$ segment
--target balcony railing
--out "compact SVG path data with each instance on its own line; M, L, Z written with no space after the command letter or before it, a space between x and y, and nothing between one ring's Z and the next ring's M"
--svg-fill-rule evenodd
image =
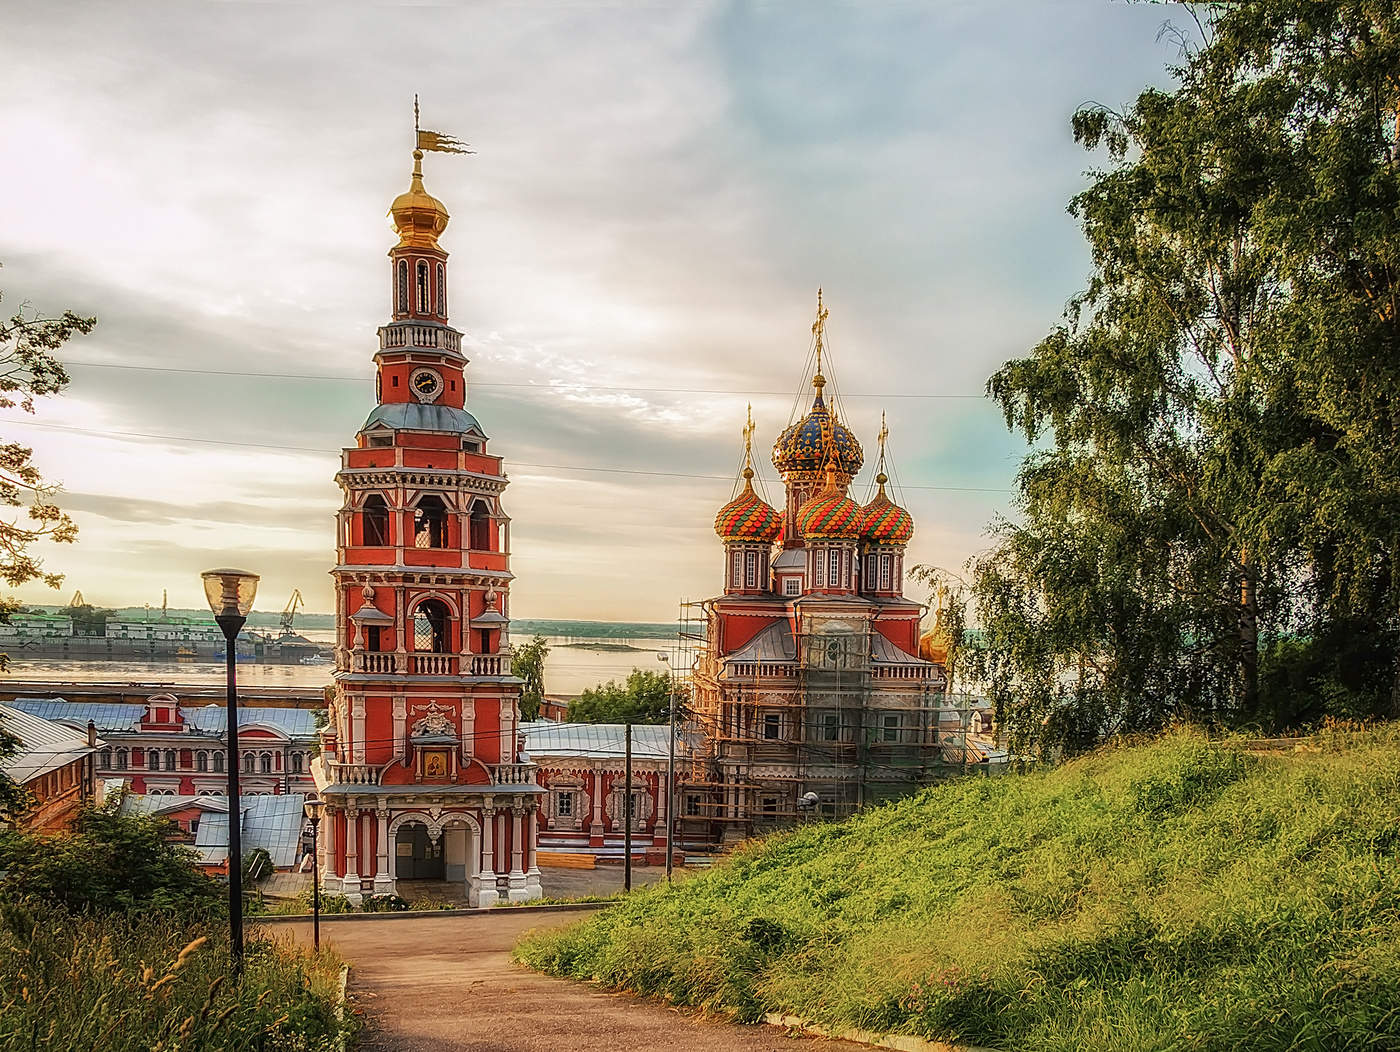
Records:
M470 675L476 676L501 676L510 674L509 655L499 654L485 654L472 656Z
M537 765L531 764L500 764L492 767L493 784L502 785L528 785L535 784L535 774L537 770Z
M449 654L427 653L408 653L408 668L410 674L444 676L457 674L457 656Z
M353 652L352 668L354 672L373 673L388 673L395 674L403 671L400 660L404 655L392 652L369 652L357 650Z
M442 327L425 325L391 325L380 328L381 350L411 347L448 350L460 354L461 334Z
M380 780L380 767L361 764L329 763L327 767L329 780L334 784L361 785L378 785Z

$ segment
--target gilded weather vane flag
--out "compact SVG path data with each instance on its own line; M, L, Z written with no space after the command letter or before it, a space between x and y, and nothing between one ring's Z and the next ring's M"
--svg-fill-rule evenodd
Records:
M471 154L475 152L467 143L449 135L440 132L424 129L419 126L419 108L418 97L415 93L414 111L415 117L416 149L428 152L437 152L461 154Z

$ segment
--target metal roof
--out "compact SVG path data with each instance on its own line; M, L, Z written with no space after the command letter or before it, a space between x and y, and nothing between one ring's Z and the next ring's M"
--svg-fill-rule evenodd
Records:
M872 632L873 654L874 661L879 664L926 665L932 664L923 659L909 654L903 650L878 631Z
M539 762L541 758L562 757L600 759L622 759L625 754L625 726L621 724L558 723L550 721L521 723L520 730L525 736L527 751L532 761ZM632 753L634 759L665 760L668 754L669 727L665 725L637 725L632 726Z
M726 656L725 660L729 662L791 662L797 660L797 648L790 621L785 618L757 633L747 644Z
M4 770L13 781L22 785L94 752L94 748L88 745L85 731L80 736L69 727L9 705L0 704L0 727L19 740L19 747L15 755L4 761Z
M142 814L153 815L195 807L211 812L228 813L227 797L222 795L206 794L195 795L189 794L148 794L128 793L122 798L121 811L128 814Z
M41 718L65 724L84 731L90 719L101 733L137 733L148 708L144 705L116 703L71 702L61 699L17 698L12 704L14 708ZM315 739L317 729L314 710L273 707L240 707L240 730L258 724L282 733L293 740L310 741ZM226 729L226 711L225 706L211 703L197 706L180 705L179 710L185 720L186 733L206 737L222 737Z
M414 402L380 404L373 410L360 430L365 432L378 424L397 430L468 433L474 432L483 438L487 437L474 416L465 410L436 404L426 404Z
M241 798L242 824L242 849L245 859L251 851L260 848L267 850L276 868L287 869L294 867L298 861L304 817L303 806L306 798L301 793L265 796L245 796ZM206 864L216 865L226 861L228 852L228 813L210 813L201 820L196 834L195 849Z

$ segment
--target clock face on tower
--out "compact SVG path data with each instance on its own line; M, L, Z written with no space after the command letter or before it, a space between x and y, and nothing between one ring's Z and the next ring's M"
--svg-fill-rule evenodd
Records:
M412 373L410 379L411 387L416 397L421 401L427 403L435 401L443 390L443 381L441 375L435 370L428 368L420 368Z

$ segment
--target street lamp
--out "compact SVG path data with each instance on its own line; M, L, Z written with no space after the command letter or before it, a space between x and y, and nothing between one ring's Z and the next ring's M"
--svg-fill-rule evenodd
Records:
M304 803L304 812L311 825L312 831L313 914L313 936L314 948L319 951L320 940L319 933L319 875L318 828L322 815L324 803L320 798L313 794Z
M665 873L668 884L672 881L673 859L673 837L675 800L674 785L675 762L676 712L676 700L669 655L664 652L657 652L657 659L667 666L669 724L666 813L666 848Z
M226 640L226 681L229 821L228 826L229 903L232 952L232 971L236 979L241 974L243 963L242 885L241 878L241 801L239 781L238 721L236 679L236 639L252 608L259 576L243 570L222 568L204 572L202 576L206 597Z

